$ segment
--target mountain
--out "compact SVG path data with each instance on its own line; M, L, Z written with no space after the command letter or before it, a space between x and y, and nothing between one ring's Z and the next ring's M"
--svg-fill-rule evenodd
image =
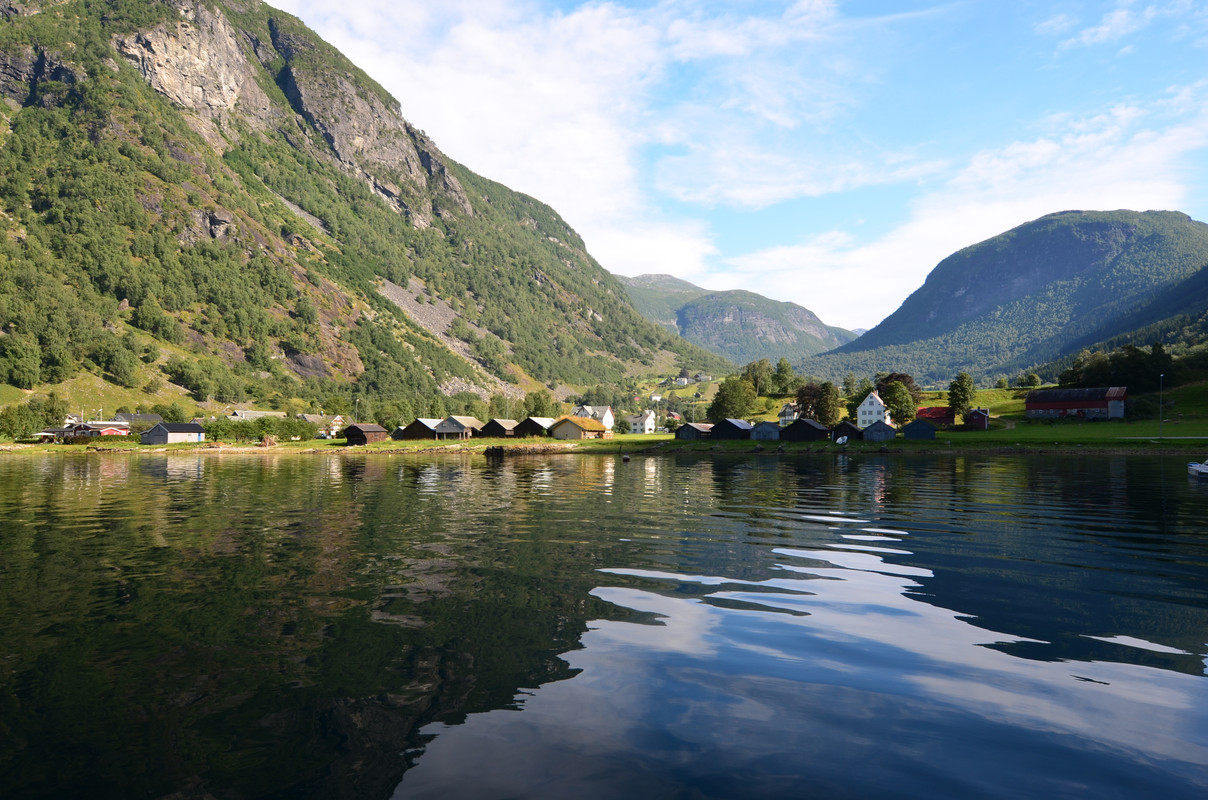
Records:
M648 322L633 309L622 286L588 254L580 237L548 206L475 174L446 156L425 133L405 119L395 98L296 19L255 0L112 0L106 3L0 0L0 312L0 382L23 388L60 386L90 375L161 398L176 385L203 401L345 405L355 395L362 405L436 413L447 395L519 392L542 385L559 390L621 380L637 372L685 368L723 371L726 362Z
M801 371L835 377L850 371L861 374L895 370L911 373L922 384L946 383L962 369L982 378L1007 376L1076 351L1087 343L1120 336L1164 315L1177 297L1192 301L1175 288L1197 275L1208 262L1208 226L1178 212L1070 211L1047 215L944 258L895 313L857 340L801 364ZM1171 298L1160 309L1151 305L1162 296Z
M855 338L855 334L840 328L825 325L814 313L794 303L775 301L754 293L740 290L712 292L668 275L643 275L631 278L619 277L634 306L642 315L676 333L691 342L740 364L767 358L774 362L783 357L792 360L829 350Z

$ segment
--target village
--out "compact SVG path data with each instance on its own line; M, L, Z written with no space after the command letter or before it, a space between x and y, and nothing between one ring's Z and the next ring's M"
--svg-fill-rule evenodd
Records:
M840 444L859 441L885 443L897 439L921 441L935 440L938 432L957 427L957 416L949 406L919 407L914 420L897 427L886 404L874 390L858 406L855 420L846 419L831 427L801 415L797 403L784 403L776 420L725 419L707 422L687 422L673 412L666 415L667 427L658 426L658 415L650 409L623 418L625 431L632 435L670 434L680 441L834 442ZM451 415L442 419L420 417L391 431L373 422L346 421L341 415L299 414L292 418L314 434L306 438L341 440L348 446L361 446L390 441L552 438L559 441L612 439L618 422L611 406L578 405L562 417L528 417L522 420L493 418L485 422L471 416ZM104 437L138 437L140 445L202 444L217 431L218 419L199 417L187 422L166 422L160 414L122 412L107 420L86 420L77 415L68 415L62 426L40 430L35 437L43 442L82 442ZM1032 389L1025 397L1025 417L1029 420L1117 420L1125 418L1126 387ZM262 419L288 421L286 412L236 409L222 419L223 423L252 423ZM990 430L992 421L990 408L978 407L963 415L964 430ZM295 441L304 438L302 433L287 437Z

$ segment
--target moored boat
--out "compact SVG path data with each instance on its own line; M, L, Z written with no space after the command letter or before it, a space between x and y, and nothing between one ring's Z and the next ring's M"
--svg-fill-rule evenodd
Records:
M1188 462L1188 474L1193 477L1208 478L1208 460L1201 462Z

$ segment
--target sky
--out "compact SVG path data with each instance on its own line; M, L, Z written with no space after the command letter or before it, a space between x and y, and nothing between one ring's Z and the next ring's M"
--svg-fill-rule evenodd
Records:
M1044 214L1071 209L1177 210L1208 222L1208 2L1043 0L923 2L870 0L591 2L537 0L269 0L306 23L392 93L407 120L430 135L445 154L476 172L548 203L581 235L595 259L615 275L670 274L711 290L744 289L805 306L831 326L869 329L896 309L944 257Z

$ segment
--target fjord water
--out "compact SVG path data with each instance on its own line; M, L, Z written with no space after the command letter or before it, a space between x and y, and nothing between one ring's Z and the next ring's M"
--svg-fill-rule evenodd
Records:
M150 455L24 456L0 459L0 788L6 797L677 798L994 797L1201 798L1208 794L1208 486L1189 481L1178 458L819 455L751 454L721 457L560 456L487 462L480 457Z

